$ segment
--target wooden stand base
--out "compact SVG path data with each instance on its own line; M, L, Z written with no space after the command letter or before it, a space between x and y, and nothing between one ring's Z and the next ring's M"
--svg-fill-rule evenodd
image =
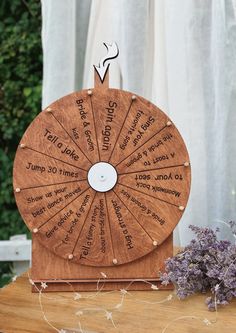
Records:
M128 290L151 290L150 285L144 282L143 280L153 283L161 289L173 289L173 285L164 286L160 284L159 276L159 272L163 271L165 259L173 255L173 235L171 234L156 250L145 256L139 259L129 263L121 265L109 267L95 267L76 264L68 260L63 259L49 251L42 245L38 241L34 234L32 237L32 264L31 277L35 284L39 287L41 282L46 282L48 286L45 290L46 292L55 291L97 291L97 282L99 279L99 289L103 286L102 290L115 290L129 287ZM107 277L105 280L100 272L105 273ZM33 292L37 290L33 288ZM135 281L131 283L134 279Z

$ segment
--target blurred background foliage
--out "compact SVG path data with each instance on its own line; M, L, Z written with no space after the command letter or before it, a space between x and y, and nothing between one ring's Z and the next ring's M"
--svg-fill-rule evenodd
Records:
M40 1L30 0L1 0L0 3L0 138L1 142L0 149L0 179L1 183L0 190L0 240L6 240L13 235L23 233L29 233L19 214L15 203L12 185L12 174L13 162L17 146L25 130L41 109L42 64L41 31L41 5ZM0 286L8 279L7 275L11 269L10 263L0 263Z

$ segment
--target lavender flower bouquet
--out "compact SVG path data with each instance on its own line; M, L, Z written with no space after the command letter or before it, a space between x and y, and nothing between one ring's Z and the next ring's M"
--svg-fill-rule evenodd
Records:
M226 305L234 297L236 297L236 245L226 240L217 240L218 227L215 232L209 228L202 228L191 225L190 228L195 234L195 239L192 240L189 245L185 247L183 251L179 253L175 256L166 260L166 272L161 274L162 284L166 285L171 281L176 287L177 296L181 299L198 292L204 293L210 290L214 294L210 297L207 297L206 302L208 309L212 311L216 310L217 305ZM236 234L236 222L229 222L228 225L231 228L234 238Z

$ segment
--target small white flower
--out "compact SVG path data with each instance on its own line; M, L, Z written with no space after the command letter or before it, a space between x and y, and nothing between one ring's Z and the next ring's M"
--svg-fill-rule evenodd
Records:
M103 278L107 278L107 276L104 272L100 272Z
M122 307L122 303L118 303L115 307L117 309L121 308Z
M57 332L59 333L65 333L67 332L63 329L62 329Z
M159 289L156 285L152 284L151 287L151 289L155 290L159 290Z
M219 290L220 285L219 284L215 284L217 285L214 287L215 292Z
M83 315L83 311L80 310L76 312L77 317L78 316L82 316Z
M123 289L120 289L120 293L123 295L127 294L128 293L127 290Z
M46 283L45 282L41 282L41 286L44 290L45 289L48 287Z
M167 296L167 300L169 301L172 300L173 296L172 294L171 294Z
M107 320L112 320L112 312L110 312L106 311L106 315L105 313Z
M82 295L78 293L75 293L74 300L78 300L82 298Z
M35 284L33 280L31 279L29 279L30 284L34 286Z
M203 321L203 323L207 325L207 326L211 325L211 323L206 317Z
M160 283L165 286L169 285L169 281L168 280L164 280Z
M16 275L12 277L12 282L15 282L18 276Z

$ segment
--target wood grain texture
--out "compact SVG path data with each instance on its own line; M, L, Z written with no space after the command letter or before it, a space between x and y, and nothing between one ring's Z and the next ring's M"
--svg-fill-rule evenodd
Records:
M96 290L97 280L101 278L101 269L109 276L104 290L124 288L127 283L135 279L144 279L159 284L159 273L163 268L165 259L173 255L172 232L179 221L185 209L190 191L191 173L188 153L183 140L177 129L167 116L157 107L143 98L121 90L108 88L109 82L108 71L103 84L95 70L95 88L76 92L57 100L36 117L24 134L16 154L13 173L14 193L19 210L25 222L33 233L32 279L37 283L47 280L48 286L47 291L71 291L70 282L76 290ZM114 187L104 193L96 191L88 180L88 174L91 167L98 162L107 162L115 168L118 178ZM140 281L132 284L131 289L145 290L149 287L145 282Z
M88 291L86 290L96 291L97 287L97 281L102 278L101 271L105 272L108 278L109 282L104 286L104 290L108 290L119 289L127 286L127 281L131 281L135 279L142 279L159 283L159 272L164 270L164 260L173 255L173 239L171 235L159 246L149 254L143 257L125 264L121 265L102 267L84 265L65 260L56 255L52 251L48 251L39 241L37 235L33 235L32 244L32 264L31 277L36 282L47 281L48 285L47 291L56 291L60 290L67 291L71 291L71 287L66 283L68 282L72 283L75 290L82 291ZM131 289L146 290L147 288L147 284L142 282L133 284ZM173 286L167 286L168 290ZM54 282L58 279L58 283Z
M84 333L93 332L98 333L128 332L151 333L162 332L166 325L177 318L184 316L197 316L199 320L188 318L173 322L165 333L219 333L223 332L227 333L231 333L235 332L236 320L235 316L236 308L236 300L233 300L229 305L219 309L217 322L207 327L203 322L204 318L214 321L216 313L208 311L204 301L207 296L206 294L192 296L183 301L174 298L168 302L150 305L134 301L135 298L150 302L156 302L161 301L169 295L171 291L155 291L151 292L147 291L132 291L130 296L126 297L123 308L113 314L114 321L118 328L114 328L109 320L106 319L103 313L96 312L89 312L80 317ZM38 294L31 293L31 286L28 281L27 274L24 274L13 283L0 290L0 331L4 333L51 333L55 332L43 319L38 300ZM43 307L47 316L51 323L59 329L71 329L71 332L78 332L72 328L78 328L78 317L74 314L82 307L100 307L111 308L120 302L121 296L119 291L112 293L102 294L96 298L92 298L76 302L73 300L74 294L64 292L50 294L48 298L42 297ZM87 295L92 293L82 293L83 296Z
M57 255L72 262L89 266L110 266L124 264L145 256L167 239L180 219L187 204L190 186L190 166L183 166L189 159L184 142L176 128L162 111L143 98L121 90L107 88L108 76L103 84L97 82L95 89L77 92L59 99L36 117L24 134L17 151L14 166L14 185L16 201L23 219L31 230L37 232L36 237L46 247ZM87 174L90 167L99 161L108 162L115 167L118 174L118 181L113 189L103 194L92 189L87 181Z

